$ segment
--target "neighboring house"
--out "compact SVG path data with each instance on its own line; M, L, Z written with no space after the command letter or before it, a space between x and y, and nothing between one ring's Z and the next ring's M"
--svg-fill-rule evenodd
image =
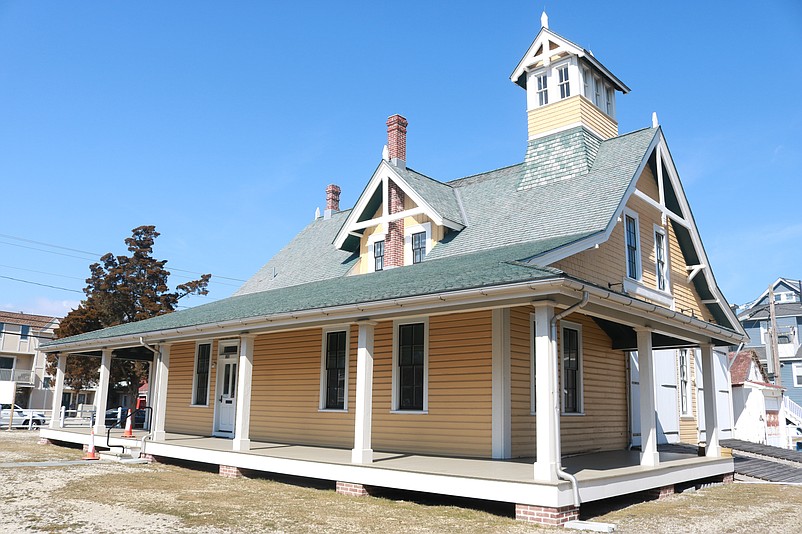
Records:
M787 278L778 278L771 286L774 297L775 318L777 327L778 353L780 365L778 376L779 381L773 379L774 365L771 356L771 331L769 291L768 289L754 301L745 307L738 316L749 338L744 348L754 351L765 369L769 370L769 377L784 388L783 405L790 436L802 436L802 303L800 297L800 281Z
M780 447L787 447L784 422L785 416L783 405L783 388L770 383L756 352L752 350L746 350L731 354L730 372L732 383L732 400L735 423L733 438Z
M362 494L376 486L513 502L520 519L559 523L576 516L580 502L732 474L732 459L722 457L718 439L732 415L716 400L723 389L729 399L729 379L714 349L743 342L746 335L718 288L663 133L657 125L619 136L616 118L617 95L630 90L588 51L548 29L544 16L543 27L510 78L526 92L529 133L524 162L445 183L407 167L405 118L394 114L388 121L388 146L353 208L340 211L338 186L328 186L326 209L230 298L143 321L61 339L46 345L59 359L58 389L68 353L102 358L97 410L104 410L111 358L145 358L156 362L152 393L155 417L147 454L220 464L222 474L251 469L332 480L343 493ZM658 453L658 439L697 443L702 433L707 456ZM42 437L86 443L87 435L52 424ZM671 416L654 417L658 405L676 414L675 431L661 428ZM641 452L628 450L637 436Z
M45 373L46 361L46 354L39 349L41 343L53 339L53 331L58 325L59 319L55 317L12 312L0 311L0 381L16 382L16 404L26 409L49 410L52 406L52 391L50 387L50 377Z

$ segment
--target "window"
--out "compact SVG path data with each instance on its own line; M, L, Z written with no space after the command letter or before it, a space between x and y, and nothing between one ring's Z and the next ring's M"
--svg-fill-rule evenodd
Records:
M420 263L425 255L426 251L426 232L420 232L412 234L412 263L415 264Z
M211 356L211 343L203 343L197 345L195 364L192 405L208 406L208 399Z
M637 216L633 213L627 213L625 216L625 232L626 252L627 274L628 277L636 280L640 280L640 267L639 238L638 221Z
M667 259L666 238L665 231L661 227L655 226L655 251L656 273L656 279L657 289L664 291L668 291L668 280Z
M384 250L385 240L377 241L373 244L374 267L374 271L382 271L384 263Z
M323 377L323 385L321 409L338 410L346 410L347 386L347 371L348 331L344 330L324 332Z
M594 102L601 110L603 106L602 101L602 93L603 85L601 79L595 76L594 81L594 86L595 90L594 97Z
M690 407L690 391L689 387L690 367L689 361L690 361L688 349L681 349L679 352L679 370L680 392L681 415L685 416L689 415Z
M606 91L606 112L610 117L614 117L614 89L611 87L607 87L605 93Z
M589 70L585 68L582 69L583 77L583 93L586 98L590 99L592 98L591 91L591 85L592 79Z
M539 107L548 104L548 97L547 78L547 74L537 75L537 89Z
M12 375L15 361L15 358L11 357L0 357L0 381L11 381L13 377Z
M20 341L27 341L29 337L30 330L30 326L26 325L22 325L21 327L20 336Z
M570 92L569 75L568 66L563 66L558 68L558 72L560 95L561 99L564 99L570 96Z
M795 387L802 388L802 363L794 363L792 367L793 379L793 386Z
M582 413L581 340L581 326L564 324L562 330L562 374L563 404L562 409L563 413Z
M426 335L428 324L426 320L422 322L404 323L396 323L394 350L394 374L393 378L394 392L393 410L410 411L425 412L427 408L427 344Z

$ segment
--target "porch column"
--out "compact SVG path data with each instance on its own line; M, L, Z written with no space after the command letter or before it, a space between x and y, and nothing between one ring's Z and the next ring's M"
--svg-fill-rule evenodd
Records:
M166 408L170 350L171 345L167 344L160 344L159 348L159 352L156 363L157 365L154 389L156 394L153 409L152 433L154 441L164 441L165 437L165 428Z
M54 389L53 390L52 411L52 415L49 428L54 429L59 428L60 420L60 412L61 404L64 388L64 383L66 364L68 353L59 353L57 359L57 365Z
M556 340L552 337L551 322L554 316L554 302L549 302L535 303L535 337L534 346L535 374L536 442L536 461L534 465L534 480L546 482L558 482L557 471L560 460L560 393L557 382Z
M510 308L502 308L492 310L492 391L491 440L492 458L497 459L510 458L512 454L511 447L511 390L510 331Z
M105 433L105 414L107 406L107 399L109 390L110 370L112 355L111 349L103 349L102 352L98 384L95 397L95 419L94 430L96 435L100 435Z
M368 464L373 462L372 439L372 400L374 333L376 323L369 321L359 322L358 339L356 393L354 443L352 451L352 463L359 464Z
M701 354L705 424L706 446L705 450L707 457L721 457L721 452L719 442L719 426L717 414L717 407L714 358L716 358L712 344L700 344Z
M659 462L659 455L657 449L656 407L656 396L653 353L652 348L652 329L643 327L635 328L637 336L637 343L639 375L640 413L641 452L641 466L657 466Z
M239 367L236 398L235 430L233 444L233 451L248 451L250 447L249 430L252 384L253 352L255 335L251 334L240 335L240 344Z

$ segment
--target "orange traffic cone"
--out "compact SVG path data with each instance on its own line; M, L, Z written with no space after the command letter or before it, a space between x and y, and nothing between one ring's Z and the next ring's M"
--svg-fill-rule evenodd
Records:
M83 459L84 460L99 460L99 456L95 450L94 439L94 428L92 428L90 433L90 437L89 446L87 451Z
M121 437L124 438L135 438L132 429L132 412L129 408L126 422L126 426L124 432Z

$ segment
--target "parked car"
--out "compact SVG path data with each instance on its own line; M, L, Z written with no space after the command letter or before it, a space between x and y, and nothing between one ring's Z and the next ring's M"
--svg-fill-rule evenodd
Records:
M118 407L105 411L105 425L107 429L117 424L117 428L125 428L125 419L129 408L123 408L121 418ZM133 417L133 428L143 428L145 422L146 414L144 411L135 411ZM119 425L117 423L119 419Z
M12 404L0 404L0 428L7 428L10 421L15 428L26 428L29 426L37 427L45 425L45 414L24 409L15 404L13 406L13 420L11 414Z

